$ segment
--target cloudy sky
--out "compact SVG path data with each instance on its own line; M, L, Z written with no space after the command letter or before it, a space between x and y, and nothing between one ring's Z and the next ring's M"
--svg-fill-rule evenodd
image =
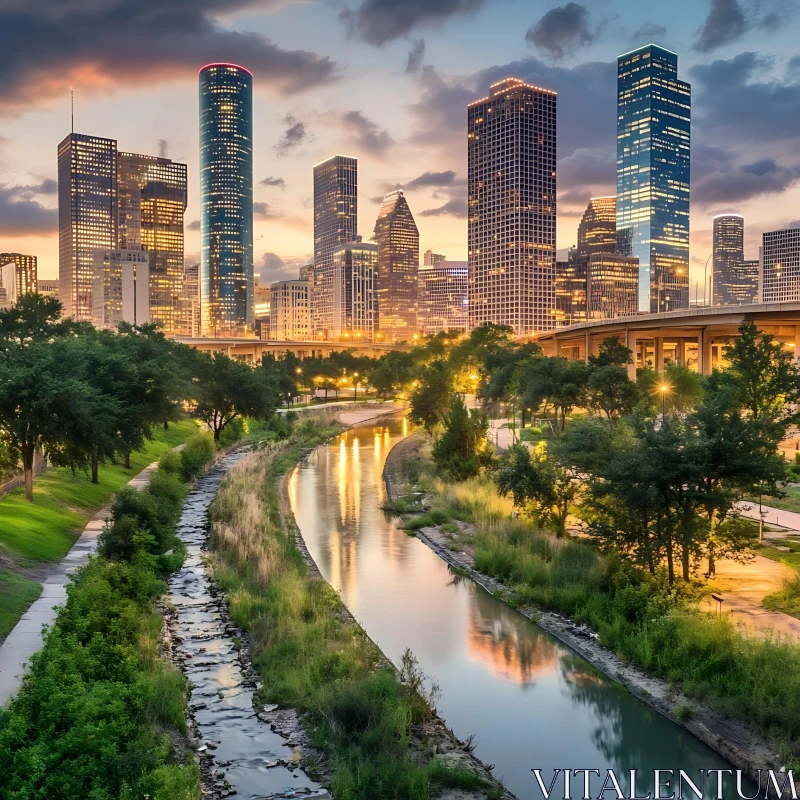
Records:
M466 258L466 105L497 79L511 75L559 91L558 247L574 244L576 224L590 195L614 193L615 131L615 57L652 40L679 53L679 75L693 86L692 207L692 281L697 280L710 249L712 215L733 210L746 216L746 256L756 258L761 233L800 220L800 55L795 55L800 26L797 0L592 0L554 5L551 0L32 0L0 0L0 41L5 79L0 85L0 249L38 254L41 277L57 277L56 146L70 128L70 86L75 88L75 130L118 139L120 150L164 155L189 164L189 208L187 212L187 261L199 258L198 197L197 69L208 61L231 60L247 66L255 75L255 271L270 281L308 261L312 248L312 164L336 152L359 158L359 231L369 239L383 192L404 186L421 231L421 245L454 259Z

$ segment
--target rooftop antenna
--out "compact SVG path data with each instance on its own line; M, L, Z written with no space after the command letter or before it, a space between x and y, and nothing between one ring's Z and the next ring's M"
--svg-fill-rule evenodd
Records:
M74 134L74 87L70 87L71 97L71 133Z

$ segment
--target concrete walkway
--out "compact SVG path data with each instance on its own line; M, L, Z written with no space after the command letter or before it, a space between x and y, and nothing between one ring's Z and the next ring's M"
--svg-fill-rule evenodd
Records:
M98 537L102 530L110 508L106 506L96 513L87 524L82 534L43 585L41 595L30 607L0 646L0 706L5 704L18 692L26 663L43 645L42 625L52 626L57 614L57 607L64 603L67 597L66 590L71 574L88 561L88 557L96 550ZM148 485L152 473L159 465L155 461L127 483L138 490Z
M769 506L762 505L761 510L764 515L764 524L771 526L776 525L794 531L800 531L800 513L793 512ZM755 520L759 520L759 507L758 503L748 502L739 502L737 507L743 517Z

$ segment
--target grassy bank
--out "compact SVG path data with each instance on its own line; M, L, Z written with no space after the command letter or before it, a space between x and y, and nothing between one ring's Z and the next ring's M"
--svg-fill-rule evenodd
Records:
M790 548L787 550L780 550L775 547L763 547L758 551L760 555L782 563L794 570L796 574L791 578L787 580L781 590L765 597L762 602L766 608L800 618L800 535L795 538L780 539L781 546Z
M616 557L599 555L592 545L578 540L561 539L537 529L524 519L512 519L511 499L500 497L493 482L485 475L462 483L448 483L437 477L425 451L406 465L406 478L431 496L431 508L427 515L443 526L453 548L471 547L475 568L498 579L511 589L510 604L535 603L544 609L560 612L597 630L601 641L623 659L679 686L688 696L698 699L776 740L786 764L800 765L800 645L774 640L758 640L743 635L730 620L699 612L691 597L676 597L662 581L647 576Z
M181 444L197 431L197 423L188 419L171 424L169 429L157 428L153 430L154 438L146 443L144 449L131 454L131 469L126 469L120 464L106 464L99 469L99 484L93 484L84 472L73 473L68 468L50 468L34 480L34 502L26 501L22 487L0 497L0 551L10 555L24 566L31 566L40 561L57 561L67 553L90 517L107 502L114 493L149 464L159 459L163 453Z
M147 796L155 800L197 800L200 796L199 769L180 736L185 730L186 681L180 672L157 654L162 622L155 605L166 589L165 578L181 564L183 550L174 532L186 492L184 480L194 478L214 452L210 436L196 434L181 454L165 453L148 489L123 488L113 502L111 523L101 536L99 554L75 574L68 588L68 597L45 641L43 649L33 656L19 692L6 710L0 710L0 796L14 800L47 800L54 797L84 797L93 800L133 800Z
M329 415L298 423L288 439L271 443L246 457L227 477L212 508L214 575L227 594L230 611L237 623L250 632L253 644L253 659L264 685L257 700L297 709L303 716L313 747L325 754L330 765L332 791L339 800L425 799L446 786L483 790L483 796L498 795L477 772L436 759L417 738L420 723L432 718L431 700L421 693L421 675L409 653L399 676L361 629L343 610L337 594L326 582L310 574L295 544L292 526L282 515L278 480L308 450L338 432Z
M41 594L42 588L40 584L17 574L7 569L0 569L0 643L7 636L27 609Z

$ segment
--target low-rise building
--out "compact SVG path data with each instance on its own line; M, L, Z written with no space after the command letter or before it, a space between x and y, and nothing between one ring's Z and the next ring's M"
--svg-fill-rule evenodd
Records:
M270 340L283 341L299 341L311 339L311 282L303 280L284 280L271 283L269 336Z
M468 287L468 262L428 259L429 250L424 263L418 271L419 311L419 326L422 333L432 335L441 331L456 330L467 331L469 323Z

